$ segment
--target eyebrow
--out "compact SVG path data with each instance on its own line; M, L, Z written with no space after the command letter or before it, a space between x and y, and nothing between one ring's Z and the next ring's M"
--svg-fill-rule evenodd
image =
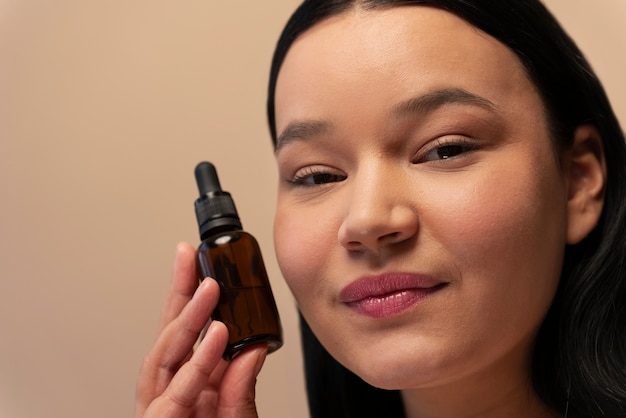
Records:
M443 89L415 97L400 103L392 108L392 115L397 116L403 116L411 114L425 114L435 110L445 105L456 104L465 104L478 106L493 111L497 111L496 105L488 99L463 89L453 88L448 89Z
M483 97L463 89L455 88L447 88L438 90L411 98L392 107L391 115L394 117L403 117L416 114L426 114L439 108L445 105L458 104L466 104L480 107L497 112L497 108L495 104L489 100ZM321 120L303 120L290 123L282 133L277 138L274 152L276 153L283 147L288 144L297 140L306 140L321 135L329 133L333 130L333 125L329 121Z
M281 148L291 142L298 140L304 140L330 132L333 128L330 122L322 120L306 120L302 121L298 121L290 123L277 139L274 151L276 153Z

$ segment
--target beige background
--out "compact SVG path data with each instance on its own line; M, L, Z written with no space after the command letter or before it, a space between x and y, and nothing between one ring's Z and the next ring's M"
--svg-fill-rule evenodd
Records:
M141 359L152 343L169 276L175 244L180 240L198 243L192 203L197 196L192 172L196 163L207 158L217 163L224 188L234 194L245 226L261 243L284 322L287 346L270 356L259 380L258 401L261 417L286 418L306 416L294 305L274 261L271 233L276 177L264 113L266 82L271 54L277 35L298 0L245 1L83 0L0 0L0 417L131 417L135 379ZM551 0L547 2L581 46L604 81L620 119L626 125L626 28L626 0L589 0Z

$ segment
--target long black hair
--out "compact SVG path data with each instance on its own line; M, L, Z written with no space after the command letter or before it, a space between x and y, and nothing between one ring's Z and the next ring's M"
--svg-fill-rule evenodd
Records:
M546 404L569 417L626 417L626 147L623 133L600 82L581 52L546 8L536 0L305 0L290 18L279 39L272 62L267 103L267 112L272 141L276 142L274 98L276 84L281 65L294 40L317 22L355 7L374 8L413 4L438 7L455 14L501 42L518 56L543 99L556 149L565 150L571 147L576 127L589 123L596 126L602 138L607 170L604 207L599 223L588 237L576 245L567 246L558 290L536 340L533 358L533 382L536 391ZM318 341L302 316L301 328L310 412L314 418L355 417L403 417L402 403L398 392L381 390L370 386L334 360Z

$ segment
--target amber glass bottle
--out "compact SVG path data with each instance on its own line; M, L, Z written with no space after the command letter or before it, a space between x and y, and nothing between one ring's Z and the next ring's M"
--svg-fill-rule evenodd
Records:
M268 347L268 352L272 352L283 346L282 329L279 316L258 243L254 237L243 230L232 198L228 192L222 191L215 167L211 163L203 162L196 166L195 174L200 196L195 203L196 213L202 242L198 249L198 262L201 278L212 277L217 281L220 287L220 300L211 318L224 322L229 332L229 339L224 358L231 359L247 346L258 343L265 343Z

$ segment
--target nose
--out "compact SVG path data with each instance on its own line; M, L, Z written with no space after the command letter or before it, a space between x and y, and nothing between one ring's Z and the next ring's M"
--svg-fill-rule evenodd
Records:
M378 255L382 249L407 240L415 236L418 230L418 217L414 207L410 188L407 183L406 174L398 169L385 169L381 167L373 167L365 171L363 170L348 179L350 183L347 209L338 232L339 243L349 251L368 251Z

